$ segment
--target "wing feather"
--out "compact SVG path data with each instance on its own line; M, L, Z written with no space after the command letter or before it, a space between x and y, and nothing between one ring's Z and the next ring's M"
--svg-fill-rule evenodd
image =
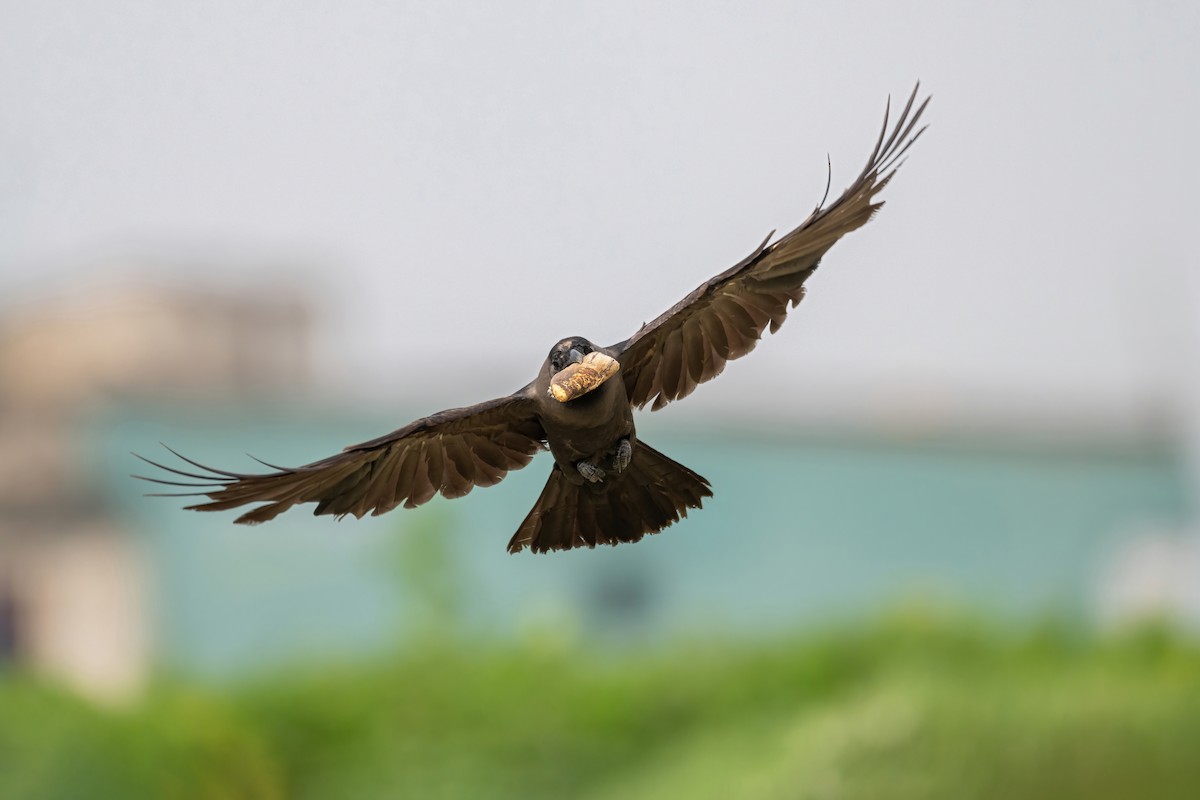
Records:
M249 504L262 503L239 517L235 522L252 524L267 521L297 504L316 503L315 514L348 515L382 514L401 504L410 508L426 502L439 493L448 498L461 497L477 486L495 485L510 471L524 467L544 445L545 434L537 417L530 385L510 396L425 417L380 438L349 447L337 455L299 467L275 469L270 473L253 474L214 469L170 451L197 471L174 468L137 456L174 476L195 479L196 483L135 475L158 484L191 486L209 500L188 508L205 511L226 510Z
M826 252L844 235L864 225L883 204L874 198L891 180L907 152L925 130L917 127L930 98L916 105L919 83L892 125L890 97L876 144L862 172L843 194L828 205L821 204L798 227L770 245L771 236L742 261L698 287L664 314L644 326L631 338L613 346L622 365L621 374L632 403L638 408L653 403L653 411L691 393L697 385L718 376L727 362L751 352L767 328L774 334L782 325L790 308L795 308L804 296L804 283L815 270Z

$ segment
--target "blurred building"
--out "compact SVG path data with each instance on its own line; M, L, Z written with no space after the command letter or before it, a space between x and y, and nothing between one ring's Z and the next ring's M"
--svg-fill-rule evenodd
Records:
M641 419L639 435L711 480L716 495L687 520L635 545L511 557L504 546L544 483L551 462L544 456L494 486L453 502L438 498L417 510L339 521L297 508L265 526L233 526L232 515L182 513L180 500L141 497L135 481L112 480L110 495L134 528L145 531L156 578L155 607L162 621L155 644L157 659L192 674L226 678L277 667L361 658L396 646L422 631L492 642L532 638L605 647L713 637L770 637L876 615L898 603L947 604L1019 621L1050 615L1086 623L1146 611L1121 587L1130 562L1129 545L1149 531L1180 531L1192 503L1182 457L1171 438L1114 423L1090 428L1043 419L1043 429L905 429L863 426L818 430L796 422L762 430L679 423L653 415ZM163 437L200 461L238 470L245 449L276 463L304 463L399 425L432 409L408 406L383 413L293 409L284 414L275 407L144 411L105 426L94 457L112 462Z
M136 403L177 401L183 398L230 402L303 385L308 375L309 318L303 303L294 297L250 296L129 284L81 290L20 306L0 321L0 661L19 661L98 696L120 696L139 686L150 660L147 563L135 532L113 509L106 487L96 478L111 467L88 459L87 441L96 421L113 408Z
M912 596L1012 616L1124 617L1146 611L1177 612L1200 599L1170 586L1194 574L1173 553L1194 505L1181 442L1168 425L1027 408L1005 419L949 413L934 401L916 403L905 418L847 414L837 422L782 418L739 429L694 417L646 415L638 423L642 438L711 479L717 495L683 523L631 547L510 557L503 546L536 497L551 465L547 457L468 498L362 520L317 518L297 509L264 526L233 526L232 515L181 513L179 500L143 497L147 485L128 478L140 465L129 454L165 441L203 462L235 469L245 448L273 463L305 463L434 411L407 397L407 408L332 410L309 393L310 318L304 301L257 292L212 292L128 285L84 291L25 305L0 322L0 660L18 661L101 698L128 695L157 667L216 677L237 676L274 666L353 658L393 647L414 631L501 641L532 637L607 643L721 635L766 636L878 612Z

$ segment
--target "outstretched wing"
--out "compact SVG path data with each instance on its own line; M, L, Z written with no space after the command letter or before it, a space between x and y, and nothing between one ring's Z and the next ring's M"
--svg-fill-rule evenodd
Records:
M749 257L698 287L675 306L642 328L631 338L614 346L630 401L639 408L653 400L653 411L691 393L697 385L720 375L726 363L751 351L768 325L774 334L781 326L790 307L794 308L804 296L804 282L816 269L823 255L844 235L864 225L883 204L872 201L894 176L904 154L924 130L915 128L930 98L914 109L919 83L889 133L890 98L877 145L860 175L844 193L828 206L820 205L797 228L769 246L770 235Z
M157 467L200 482L182 482L142 476L134 476L161 484L191 487L201 491L164 496L207 496L210 500L187 508L204 511L226 510L251 503L265 503L241 515L235 522L252 524L270 520L293 505L316 502L316 515L382 514L402 504L408 509L426 503L438 492L449 499L464 496L475 486L490 486L502 480L508 472L525 466L542 447L545 434L535 412L535 403L527 387L513 395L468 407L444 411L421 419L380 438L348 447L337 455L296 468L277 468L265 474L243 474L209 468L175 453L201 472L180 470L137 456Z

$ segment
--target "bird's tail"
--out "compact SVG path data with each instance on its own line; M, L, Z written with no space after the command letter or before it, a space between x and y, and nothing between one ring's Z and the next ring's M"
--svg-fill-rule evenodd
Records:
M637 440L629 465L624 472L601 483L579 485L568 480L556 464L538 500L510 541L507 549L513 554L527 547L536 552L639 541L645 534L657 532L686 516L687 508L701 508L702 498L712 496L709 482L703 477Z

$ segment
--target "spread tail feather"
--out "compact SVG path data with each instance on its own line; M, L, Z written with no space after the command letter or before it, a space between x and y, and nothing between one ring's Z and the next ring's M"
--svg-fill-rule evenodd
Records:
M579 485L568 480L559 467L555 466L538 500L510 541L508 549L511 554L528 547L537 552L639 541L645 534L657 532L686 516L687 508L701 508L702 498L712 496L709 482L703 477L637 440L629 466L623 473L602 483Z

